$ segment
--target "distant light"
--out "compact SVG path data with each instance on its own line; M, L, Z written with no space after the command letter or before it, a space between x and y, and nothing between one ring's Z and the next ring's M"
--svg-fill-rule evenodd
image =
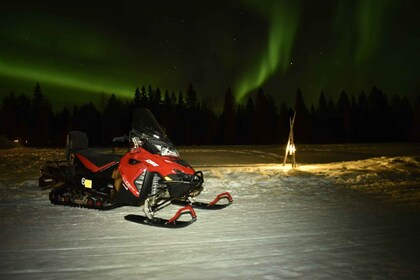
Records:
M12 142L16 143L19 143L19 139L16 139Z
M292 143L291 145L290 143L289 151L290 156L291 155L295 154L296 150L296 146Z

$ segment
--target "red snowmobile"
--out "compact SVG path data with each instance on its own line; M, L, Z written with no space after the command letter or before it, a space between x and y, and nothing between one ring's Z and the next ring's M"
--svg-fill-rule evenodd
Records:
M40 188L53 188L49 195L50 201L54 204L91 208L104 210L126 205L143 206L144 215L126 215L126 219L131 221L149 225L169 227L182 227L192 223L196 220L196 214L193 207L205 209L221 209L231 204L233 200L228 192L221 193L212 202L208 203L195 201L195 197L200 194L203 189L203 173L195 170L187 163L181 159L173 144L159 125L151 112L144 108L133 111L133 125L129 136L116 138L113 140L129 142L130 147L127 153L121 156L116 154L105 154L93 149L88 149L88 138L84 132L76 131L70 132L67 137L66 156L66 161L50 161L43 167L39 181ZM166 219L155 217L155 213L172 203L182 206L171 219ZM186 213L192 217L187 221L179 218ZM226 202L219 203L222 198Z

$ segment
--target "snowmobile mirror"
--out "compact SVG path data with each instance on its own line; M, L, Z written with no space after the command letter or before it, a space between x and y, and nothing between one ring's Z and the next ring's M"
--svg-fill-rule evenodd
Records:
M113 138L112 142L114 143L127 142L129 140L127 135L123 135L125 136L115 137Z
M140 139L139 137L132 137L132 141L134 146L132 147L136 148L140 147L144 144L143 143Z

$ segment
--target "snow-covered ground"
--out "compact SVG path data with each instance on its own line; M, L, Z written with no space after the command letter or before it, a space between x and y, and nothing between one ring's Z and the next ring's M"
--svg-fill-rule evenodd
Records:
M181 156L205 175L205 190L200 196L201 200L211 201L217 193L227 190L231 192L235 202L229 207L219 211L197 210L198 220L191 225L181 229L165 229L135 224L123 218L127 215L142 213L137 207L121 207L108 212L51 205L48 199L48 190L40 191L37 181L40 168L45 160L64 158L64 150L40 149L16 149L0 150L0 279L287 279L292 278L317 279L420 279L420 144L387 144L361 145L318 145L298 146L297 156L298 168L291 169L290 163L283 167L284 147L267 146L205 147L180 147ZM161 216L170 217L179 206L171 206L161 211Z

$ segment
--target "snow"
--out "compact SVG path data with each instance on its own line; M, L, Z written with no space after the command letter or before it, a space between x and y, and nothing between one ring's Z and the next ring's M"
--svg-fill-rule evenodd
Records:
M313 145L297 146L297 168L292 170L290 162L283 166L284 146L184 147L179 148L182 158L205 173L205 188L199 200L210 201L220 192L230 191L235 202L226 209L214 211L197 209L198 220L187 228L169 229L150 227L133 223L123 218L127 215L142 213L138 207L123 207L108 211L100 211L51 205L48 199L48 190L39 190L37 180L43 161L64 158L64 151L60 149L35 149L21 148L0 150L0 279L199 279L326 279L395 278L414 279L420 277L419 261L420 257L420 144L355 144L349 145ZM171 206L162 210L161 217L171 217L179 206Z

